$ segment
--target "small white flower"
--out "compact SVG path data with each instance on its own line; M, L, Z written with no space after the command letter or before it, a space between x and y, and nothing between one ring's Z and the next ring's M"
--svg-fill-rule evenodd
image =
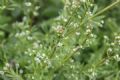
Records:
M86 32L86 33L90 33L91 31L91 29L87 29Z
M30 2L25 2L25 5L29 7L33 4Z
M32 53L29 53L29 56L32 56Z
M19 72L21 74L23 74L23 69L20 69Z
M94 79L97 75L97 73L93 72L92 71L91 77L90 75L91 79Z
M36 6L35 9L36 10L40 9L40 6Z
M101 23L104 24L104 21L102 19Z
M4 68L3 66L3 70L5 70L5 71L9 69L5 66Z
M67 18L63 18L63 21L66 22L68 21Z
M34 59L36 63L40 63L42 61L37 57L34 58Z
M108 52L112 52L112 48L108 48Z
M104 63L107 65L108 65L110 61L107 59L107 61L106 59Z
M91 69L88 69L88 72L92 72L93 71L92 67Z
M87 1L85 0L81 0L81 2L85 3Z
M34 80L35 79L33 75L32 78Z
M4 75L4 71L0 71L0 75Z
M115 39L120 39L120 36L116 36Z
M78 23L71 23L72 26L76 28L79 27Z
M8 63L5 64L6 67L10 67L10 64Z
M80 34L80 32L76 32L76 35L79 36Z
M33 49L34 50L30 50L34 53L37 51Z
M74 52L80 49L81 47L82 49L82 46L78 46L74 48L73 49Z
M91 37L94 37L94 34L90 34Z
M41 56L39 52L38 52L36 56L36 57L41 58Z
M26 38L29 40L33 40L33 37L29 36Z
M90 16L94 15L91 13L93 12L88 11L86 14Z
M104 35L104 39L108 40L109 39L108 36Z
M70 59L70 62L73 63L75 61L72 59Z
M17 68L21 67L20 66L17 62L16 67Z
M27 56L28 52L27 51L24 52Z
M16 38L19 37L19 33L16 33L15 36Z
M65 32L64 31L63 26L59 25L55 28L54 28L56 32L61 33Z
M81 17L82 16L78 15L78 18L81 19Z
M56 45L59 47L63 46L64 45L60 42Z
M0 9L3 10L7 7L5 6L0 6Z
M19 36L21 36L21 37L26 35L26 32L21 32Z
M111 43L112 46L116 45L114 44L116 43Z
M26 21L27 19L27 17L25 15L23 18L23 21Z
M97 74L93 69L89 69L88 72L90 73L89 77L92 79L94 79L97 75Z
M117 53L114 57L114 58L116 61L120 61L120 57Z
M37 13L39 12L34 11L33 10L33 15L36 16L40 15Z
M40 44L39 46L39 43L35 42L36 43L33 43L34 48L39 48Z

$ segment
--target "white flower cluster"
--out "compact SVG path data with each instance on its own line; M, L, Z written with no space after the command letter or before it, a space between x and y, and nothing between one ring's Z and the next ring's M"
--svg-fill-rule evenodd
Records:
M44 63L47 64L47 67L51 67L51 62L47 55L44 54L46 53L42 53L40 49L39 51L40 48L31 49L29 48L26 52L25 50L25 54L31 57L33 57L34 55L33 61L34 59L35 63L40 64ZM35 47L42 47L38 45L39 44L34 43L35 45ZM28 63L32 61L30 59Z
M116 35L115 38L116 43L120 46L120 35Z
M110 61L109 59L106 59L104 63L105 65L109 65Z
M57 46L60 47L64 46L63 45L63 43L59 42L58 42Z
M107 35L104 35L103 37L105 42L108 42L109 38ZM107 43L107 45L108 45L108 44Z
M92 12L89 11L85 13L88 15L89 16L93 16Z
M24 52L25 54L31 56L37 53L39 51L33 50L35 49L28 48L27 51Z
M84 3L88 1L86 0L79 0Z
M20 37L28 36L30 33L30 31L23 31L21 32L17 32L15 35L15 37L21 38Z
M33 5L32 4L31 2L25 2L25 5L29 7Z
M65 22L69 21L68 20L68 17L67 16L63 14L64 15L62 15L55 19L57 20L61 20Z
M35 49L42 48L43 47L42 43L41 45L39 40L33 43L33 48Z
M33 13L34 16L38 16L39 15L38 11L40 8L40 6L35 6L35 8L33 12Z
M32 38L34 37L30 36L30 31L28 30L24 30L26 31L17 32L15 35L16 38L20 38L23 39L24 38L30 41L34 39Z
M74 33L78 36L80 35L80 32L78 32Z
M63 26L59 25L55 27L52 28L58 33L62 33L61 34L65 31L64 30Z
M32 11L32 12L34 16L38 16L39 15L38 11L40 7L40 6L31 5L33 4L30 2L25 2L25 6L29 7L28 8L27 11L28 13Z
M46 56L48 55L44 55L46 54L44 53L39 54L41 53L37 54L36 55L34 58L35 62L38 64L42 63L47 64L47 68L52 67L52 65L50 59Z
M17 71L21 74L23 74L24 70L23 72L23 69L21 69L19 63L15 63L15 65L14 65L10 63L6 63L4 67L3 66L3 71L0 71L0 74L3 75L5 75L3 74L7 71L11 71L9 70L13 67L15 67L16 71Z
M71 6L70 0L66 0L64 8L65 9L69 8L70 4Z
M114 50L112 48L108 48L107 52L110 53Z
M83 46L81 45L79 46L78 46L74 48L73 47L73 52L75 52L80 49L83 49Z
M4 10L6 8L5 4L4 6L0 6L0 10Z
M7 62L3 68L4 71L10 70L8 69L12 66L8 63Z
M117 53L114 57L114 58L118 63L120 61L120 57Z
M80 1L78 0L73 0L72 3L72 7L73 9L81 7L80 6Z
M95 80L97 75L97 74L93 69L89 69L88 71L90 80Z
M34 58L35 62L37 63L41 63L41 59L42 61L45 57L45 55L43 54L39 54L41 53L37 54Z
M76 22L71 22L70 25L71 26L75 28L78 28L79 26L80 25Z
M85 33L86 35L90 35L92 32L92 30L93 28L91 24L86 27L87 28Z
M0 75L4 75L4 71L0 71Z

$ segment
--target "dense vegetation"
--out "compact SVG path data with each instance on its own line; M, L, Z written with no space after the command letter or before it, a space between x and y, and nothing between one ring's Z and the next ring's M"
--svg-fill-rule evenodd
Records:
M120 80L120 0L0 0L0 80Z

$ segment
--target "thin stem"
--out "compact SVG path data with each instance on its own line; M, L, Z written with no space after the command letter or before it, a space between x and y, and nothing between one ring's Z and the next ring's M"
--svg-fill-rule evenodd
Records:
M105 8L99 12L94 15L95 16L90 17L90 19L95 17L103 13L111 8L120 2L120 0L118 1L117 1L110 5ZM81 48L79 48L74 52L73 52L68 56L64 58L64 59L61 63L61 65L57 68L54 70L56 71L61 68L63 64L69 60L75 53L76 52ZM85 23L82 21L80 25L81 26ZM83 42L83 45L86 41L86 38ZM103 59L101 62L103 62L105 60ZM76 29L75 28L75 30L76 30ZM71 32L70 31L70 33L71 33Z
M54 46L53 50L49 57L52 58L54 55L57 49L56 44L58 44L61 38L60 36L57 42ZM67 27L71 21L71 20L73 16L74 15L70 16L68 20L64 25L64 27ZM74 13L79 9L77 8L72 12Z
M62 67L64 63L65 63L75 54L76 54L77 51L80 50L80 47L77 47L77 49L75 51L71 52L71 54L65 56L63 61L61 61L61 63L59 67L54 71L56 71ZM84 45L87 40L87 39L89 36L89 34L87 34L86 37L82 43L82 47Z
M52 52L49 56L50 59L53 57L57 49L57 45L60 41L60 36L59 39L58 39L56 44L54 44Z
M117 0L117 1L111 4L105 8L98 12L93 16L91 17L93 18L101 14L110 9L114 6L120 2L120 0Z
M91 19L103 13L111 8L120 2L120 0L117 1L111 4L105 8L95 14L91 17L88 19ZM65 36L67 36L74 32L77 32L75 31L79 29L77 27L76 29L70 32ZM84 22L83 20L80 25L81 27L84 23Z
M55 72L59 70L64 64L65 63L75 54L79 49L80 51L80 47L79 47L75 50L77 51L74 51L70 54L65 57L64 58L61 62L61 64L53 71Z

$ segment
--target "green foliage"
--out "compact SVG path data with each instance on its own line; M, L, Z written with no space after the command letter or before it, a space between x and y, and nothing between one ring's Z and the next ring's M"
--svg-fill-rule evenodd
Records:
M0 3L0 80L120 80L120 29L119 25L120 15L120 0L114 0L116 1L108 0L110 1L104 0L1 0Z

